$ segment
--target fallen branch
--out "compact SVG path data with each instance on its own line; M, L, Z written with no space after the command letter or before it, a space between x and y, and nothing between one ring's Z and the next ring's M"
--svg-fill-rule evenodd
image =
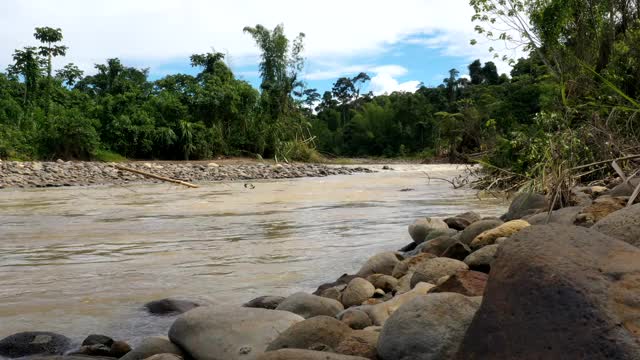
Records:
M115 168L121 170L130 172L145 176L151 178L157 179L162 181L174 183L182 185L187 187L194 188L198 188L198 186L181 180L173 179L145 172L139 170L126 167L119 165L114 165Z
M569 169L570 170L576 170L593 166L598 165L610 163L614 161L618 161L636 159L640 159L640 154L636 154L638 155L632 155L619 158L600 161L588 164L582 165Z

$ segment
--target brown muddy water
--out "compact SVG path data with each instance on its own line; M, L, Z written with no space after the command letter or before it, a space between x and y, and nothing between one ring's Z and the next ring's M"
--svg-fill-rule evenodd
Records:
M78 340L91 333L103 334L135 343L143 336L165 335L174 317L149 317L141 307L145 302L166 297L189 299L215 304L240 304L260 295L287 295L297 291L311 291L320 284L356 270L370 256L380 251L395 250L410 242L406 226L420 216L446 216L472 210L489 217L505 212L505 201L491 198L480 200L474 190L453 190L447 182L426 179L423 170L433 177L453 177L461 171L453 165L391 165L395 170L367 174L259 182L214 183L204 184L197 190L163 184L0 191L0 338L21 331L34 330L58 332Z

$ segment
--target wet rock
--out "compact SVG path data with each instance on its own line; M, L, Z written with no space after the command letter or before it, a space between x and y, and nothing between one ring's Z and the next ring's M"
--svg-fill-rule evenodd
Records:
M468 212L461 214L454 217L448 218L444 220L450 228L455 230L462 231L471 224L481 219L480 215L474 212Z
M561 225L530 226L512 237L500 247L489 278L481 306L467 332L457 357L459 359L574 359L578 358L601 359L636 359L640 353L640 303L637 298L640 291L640 249L602 234L592 229Z
M158 354L171 354L183 357L182 351L166 337L150 337L142 340L142 342L131 351L121 358L120 360L142 360Z
M471 248L465 244L457 241L447 248L441 255L441 257L445 257L462 261L472 252Z
M182 300L172 299L166 298L168 299L163 299L149 302L144 305L148 312L155 315L175 315L183 313L199 306L199 304L188 300Z
M338 320L342 321L344 323L351 328L357 330L363 329L367 327L372 326L372 322L367 313L361 310L353 308L345 310L336 316Z
M256 359L267 347L270 343L291 326L303 320L303 318L295 314L284 311L237 307L201 307L183 314L174 322L169 331L169 339L186 352L188 356L200 360L249 360Z
M472 297L477 296L482 296L485 288L488 277L485 273L473 271L461 271L447 277L447 279L430 290L429 293L437 293L450 292Z
M469 245L477 236L485 231L495 228L503 224L504 222L500 220L496 219L488 219L486 220L482 220L475 222L468 227L460 233L457 240L465 244Z
M280 334L276 339L271 342L266 351L273 351L286 348L305 349L335 349L338 345L352 330L351 328L341 321L329 316L316 316L295 324L290 327Z
M367 281L369 281L376 289L380 289L386 292L392 291L397 285L398 281L395 277L387 275L381 274L374 274L367 277ZM395 267L394 270L395 272Z
M416 297L396 311L387 321L384 325L377 346L379 356L385 360L403 360L410 359L415 360L450 359L455 355L469 325L479 305L476 301L462 295L453 293L439 293Z
M343 291L340 299L342 304L346 307L363 304L361 303L374 295L375 287L368 281L362 278L355 278L350 281L346 288Z
M501 219L504 221L517 220L529 215L533 215L547 210L549 206L544 195L533 193L519 193L513 200L508 211Z
M110 348L109 352L109 356L117 358L120 358L124 356L129 352L132 350L131 346L127 343L123 341L114 341Z
M347 286L343 284L343 285L336 286L326 289L321 292L319 296L340 301L341 294L342 292L346 287Z
M433 218L422 218L414 221L408 228L409 233L412 239L418 244L424 242L427 236L431 231L438 230L446 230L450 227L442 220Z
M411 287L415 286L418 282L435 283L440 278L444 276L452 275L459 271L468 270L468 266L463 262L458 260L447 258L434 258L424 262L415 267L413 275L411 279Z
M276 309L277 307L285 298L281 296L261 296L254 299L244 304L243 303L243 307L255 308L272 309Z
M305 293L299 292L288 297L277 306L276 310L288 311L299 315L306 319L316 316L322 315L331 316L335 316L345 308L339 301Z
M452 245L456 243L456 239L453 237L447 235L443 235L430 240L423 243L419 245L416 249L416 254L423 253L428 253L432 254L436 256L440 256L447 249Z
M366 358L332 353L317 351L297 349L282 349L276 351L268 352L261 355L257 360L367 360Z
M585 208L581 206L574 206L572 207L568 207L552 211L552 213L548 223L555 224L574 225L577 215ZM524 218L529 224L534 225L540 225L547 224L548 212L544 212L528 217Z
M96 345L104 345L108 347L109 347L113 344L114 340L113 339L109 337L104 335L103 335L94 334L90 335L84 339L81 345L83 346Z
M165 353L161 354L156 354L149 357L144 360L182 360L184 359L180 356L175 354L169 353Z
M497 227L490 230L485 231L480 234L471 242L470 247L476 249L489 245L494 244L496 239L503 237L508 237L531 225L527 221L523 220L513 220L505 223Z
M637 247L640 247L640 204L636 204L615 212L597 222L592 228L593 229L599 232L628 243Z
M353 278L360 277L360 276L344 274L338 278L335 282L322 284L313 292L313 295L320 295L326 290L330 288L337 287L348 284Z
M115 356L111 356L110 346L108 346L101 344L94 344L90 345L83 345L76 351L71 352L70 355L74 355L93 356L93 357L97 356L104 357L115 358Z
M358 272L356 276L362 277L366 277L373 274L382 274L391 275L395 266L399 262L404 259L402 255L398 253L394 252L385 252L375 255L368 259Z
M357 356L374 360L378 359L377 354L377 347L379 335L379 332L359 330L352 332L342 340L335 350L337 353L345 355Z
M59 355L64 353L70 347L71 343L70 339L62 335L50 332L23 332L14 334L0 340L0 356L11 358L15 358L33 355Z
M498 250L499 244L492 244L484 247L472 253L464 259L464 263L468 265L471 270L477 271L485 273L489 273L492 264L495 259Z

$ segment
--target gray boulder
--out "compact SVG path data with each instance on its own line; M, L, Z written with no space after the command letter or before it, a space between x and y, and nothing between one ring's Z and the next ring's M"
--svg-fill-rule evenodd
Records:
M358 272L356 276L365 278L368 276L374 274L379 274L392 275L393 270L397 263L398 263L404 259L402 255L396 252L383 252L372 257L368 259Z
M414 273L411 279L411 287L413 288L418 282L424 282L432 284L436 284L439 278L452 275L459 271L468 270L468 266L463 262L458 260L447 258L434 258L418 264L414 269Z
M470 323L479 306L478 302L468 297L454 293L438 293L417 297L399 308L385 323L379 338L377 347L379 356L385 360L423 360L450 359L457 353L459 346Z
M257 360L368 360L367 358L331 353L327 352L297 349L282 349L277 351L268 352L261 355Z
M299 292L288 297L277 306L276 310L288 311L299 315L306 319L316 316L322 315L331 316L335 316L345 308L340 302L336 300L315 295L308 294L303 292Z
M489 219L485 220L476 221L460 233L457 240L466 245L470 245L473 240L479 235L484 232L498 227L504 223L503 221L496 219Z
M484 272L485 273L489 273L492 264L495 259L498 250L499 244L493 244L484 247L474 252L469 255L464 259L464 263L468 265L471 270Z
M529 215L533 215L544 211L548 209L548 204L545 196L537 193L519 193L513 200L508 210L509 211L500 218L505 221L517 220Z
M363 329L373 325L372 321L367 313L361 310L355 308L351 308L344 311L337 315L337 319L338 319L347 325L351 328L357 330Z
M150 314L159 315L175 315L183 313L201 305L192 301L186 300L182 300L166 298L164 299L148 302L144 306Z
M169 339L186 352L188 356L198 360L252 360L265 351L268 345L287 329L304 319L296 314L284 311L237 307L200 307L178 317L169 330Z
M440 219L432 218L422 218L414 221L408 228L409 233L415 243L419 244L424 242L429 233L435 230L445 230L449 229L448 225L444 221Z
M171 354L183 357L184 355L180 349L166 337L150 337L142 340L142 342L131 351L119 360L142 360L158 354Z
M362 278L355 278L349 282L349 283L343 291L341 295L341 303L346 307L363 304L362 303L366 300L373 296L375 291L375 287L368 281Z
M266 351L273 351L286 348L304 349L313 350L327 349L333 351L337 346L352 330L351 328L341 321L335 318L326 316L317 316L295 324L290 327L280 334L276 339L271 342Z
M257 308L272 309L276 309L277 307L285 298L281 296L261 296L254 299L242 305L244 307Z
M574 206L572 207L568 207L552 211L551 217L549 219L548 224L555 224L574 225L577 215L581 213L585 206ZM530 216L524 218L529 224L534 225L540 225L547 224L548 212L545 212Z
M626 242L637 247L640 247L640 204L636 204L617 211L610 214L599 221L591 228L595 230L612 237Z
M62 335L50 332L42 332L36 331L34 332L23 332L14 334L0 340L0 356L11 358L15 358L36 355L60 355L70 348L71 343L70 339Z

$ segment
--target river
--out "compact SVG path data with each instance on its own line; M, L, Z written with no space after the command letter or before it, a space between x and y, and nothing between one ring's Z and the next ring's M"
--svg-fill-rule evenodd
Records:
M461 171L453 165L390 165L396 170L347 176L271 181L202 184L199 189L188 189L166 184L84 187L0 191L0 338L21 331L34 330L58 332L78 340L91 333L103 334L135 343L143 336L165 334L174 318L148 316L141 306L148 301L170 297L216 303L240 304L260 295L286 295L300 290L311 291L320 284L357 270L368 257L378 252L398 249L411 241L406 228L418 216L442 217L472 210L488 217L505 212L505 203L497 198L479 199L474 190L454 190L447 182L427 179L424 172L433 177L451 178Z

